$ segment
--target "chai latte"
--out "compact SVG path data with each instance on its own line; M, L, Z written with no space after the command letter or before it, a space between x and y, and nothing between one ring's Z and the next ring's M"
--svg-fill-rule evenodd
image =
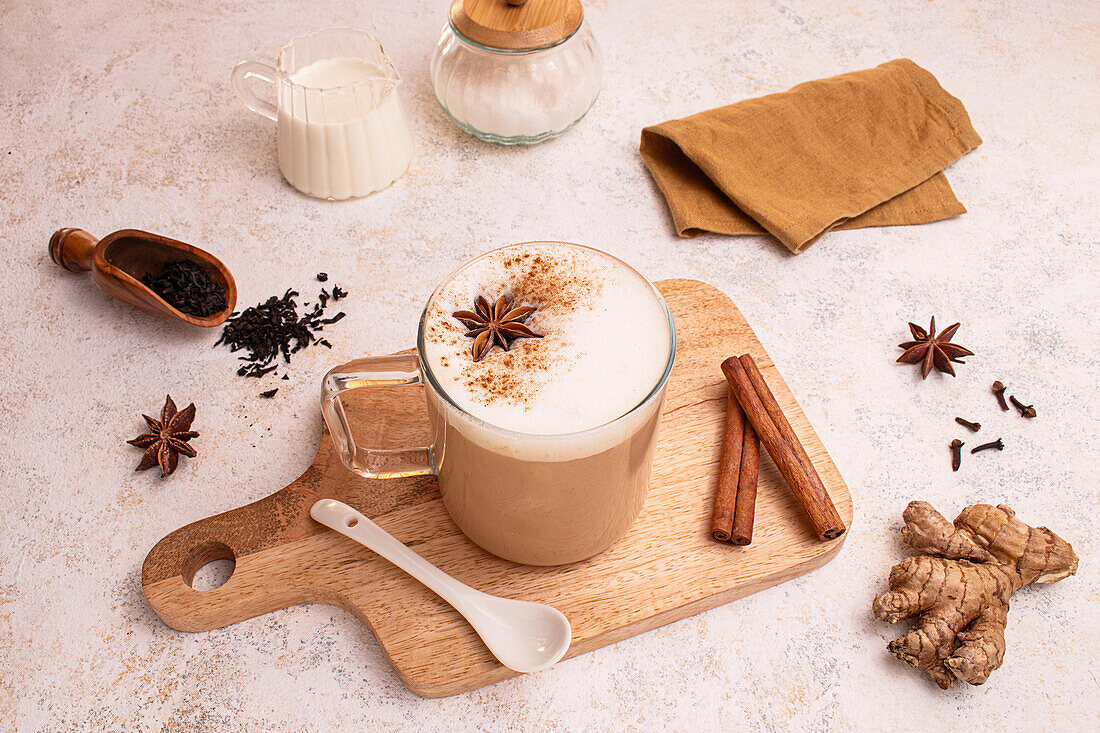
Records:
M561 243L526 243L489 252L464 266L437 290L426 307L421 326L420 352L424 370L434 389L426 390L434 432L433 463L439 477L443 501L458 526L476 543L500 557L531 565L554 565L578 561L598 553L622 536L641 510L645 498L665 385L674 354L674 332L666 305L654 287L631 267L597 250ZM467 327L453 316L454 311L471 310L478 295L492 302L503 294L514 299L514 304L538 307L525 324L544 337L513 340L507 353L498 347L475 363Z

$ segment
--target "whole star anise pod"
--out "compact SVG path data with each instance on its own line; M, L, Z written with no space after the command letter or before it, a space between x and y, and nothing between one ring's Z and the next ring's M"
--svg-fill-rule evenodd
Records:
M464 335L475 338L472 349L472 355L475 362L479 361L488 355L496 344L504 351L509 350L513 341L520 338L543 338L524 323L538 308L533 306L525 306L513 307L514 301L511 296L501 295L492 306L484 296L478 296L475 302L475 311L461 310L454 312L453 316L464 324L470 330Z
M191 404L182 411L178 411L173 399L168 395L159 421L147 415L142 415L151 431L126 442L145 450L141 460L135 470L142 471L159 464L162 478L172 474L177 467L179 453L194 458L198 454L186 441L199 436L198 432L189 430L196 413L195 404Z
M974 355L971 351L959 345L949 342L960 326L959 322L948 327L937 335L934 316L927 331L913 323L908 324L915 340L899 344L905 351L896 361L914 364L920 362L922 379L926 378L934 366L938 371L955 376L951 362L962 363L961 357Z

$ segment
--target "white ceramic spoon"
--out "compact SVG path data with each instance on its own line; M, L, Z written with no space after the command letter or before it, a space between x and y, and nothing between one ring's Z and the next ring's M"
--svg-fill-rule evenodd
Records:
M502 598L478 591L454 579L415 553L352 507L333 499L320 499L311 507L311 516L320 523L356 541L393 563L433 591L465 617L495 657L506 667L522 673L532 673L551 666L563 657L571 642L571 627L565 616L558 610L545 604Z

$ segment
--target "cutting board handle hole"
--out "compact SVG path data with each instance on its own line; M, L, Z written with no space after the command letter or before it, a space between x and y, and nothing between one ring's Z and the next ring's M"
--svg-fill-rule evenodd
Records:
M211 591L221 587L231 578L234 571L236 558L233 550L223 543L215 541L207 541L192 549L184 560L181 575L189 587L201 591Z
M354 528L358 524L358 520L356 517L350 516L349 517L345 517L344 522L345 526L349 528Z

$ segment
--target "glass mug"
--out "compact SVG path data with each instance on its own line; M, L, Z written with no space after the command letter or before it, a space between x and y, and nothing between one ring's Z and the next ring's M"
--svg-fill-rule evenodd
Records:
M323 379L321 404L323 419L345 466L368 479L436 474L443 502L456 524L475 544L500 557L527 565L558 565L582 560L601 552L624 535L640 512L645 499L667 381L675 359L676 343L674 319L659 291L639 273L608 254L570 244L620 264L642 280L667 316L668 354L659 378L640 402L611 421L588 430L552 435L519 432L494 426L462 409L441 387L426 358L425 323L432 300L452 278L484 257L507 249L486 253L456 270L433 293L419 321L416 353L361 358L332 369ZM432 445L398 450L374 449L356 445L340 397L346 391L374 386L423 384L432 431Z
M377 39L365 31L333 27L294 39L279 50L274 67L253 60L238 64L231 74L231 86L248 108L277 122L278 165L285 179L299 191L318 198L341 199L364 196L387 187L405 172L413 156L413 139L397 90L399 75ZM276 105L257 97L245 82L254 77L276 86Z

